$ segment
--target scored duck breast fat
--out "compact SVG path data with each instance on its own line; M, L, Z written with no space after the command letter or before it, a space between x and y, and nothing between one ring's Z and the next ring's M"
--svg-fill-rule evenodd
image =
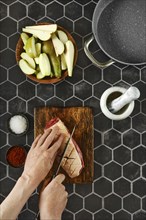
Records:
M72 137L67 148L63 159L61 165L62 167L71 178L73 178L79 176L81 172L84 167L84 163L82 153L79 147L76 142ZM58 126L60 133L64 134L65 137L62 144L60 148L61 152L62 153L67 142L70 136L70 134L68 130L62 121L58 118L53 118L47 123L45 129L50 128L54 128L52 127Z

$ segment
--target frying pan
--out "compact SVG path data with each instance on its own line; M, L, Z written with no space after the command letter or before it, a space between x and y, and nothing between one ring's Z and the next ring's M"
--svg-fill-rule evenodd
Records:
M92 36L86 41L84 46L84 50L89 59L98 67L103 68L109 66L115 62L122 63L128 65L141 65L146 64L146 0L100 0L96 6L93 14L92 25L93 36ZM101 49L110 59L106 63L101 63L94 58L91 53L89 49L89 44L95 39Z

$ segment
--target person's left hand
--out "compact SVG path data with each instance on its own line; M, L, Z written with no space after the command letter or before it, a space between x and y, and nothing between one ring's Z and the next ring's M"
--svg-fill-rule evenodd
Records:
M24 171L22 175L29 176L33 182L36 186L44 179L50 170L52 166L54 161L57 154L57 152L64 138L64 136L62 135L60 135L58 127L54 127L53 129L49 129L45 130L43 135L39 135L34 141L28 154L26 160L24 168Z

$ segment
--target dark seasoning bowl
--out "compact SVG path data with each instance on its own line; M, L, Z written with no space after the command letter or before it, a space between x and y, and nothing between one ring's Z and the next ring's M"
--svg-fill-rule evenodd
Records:
M25 135L28 131L29 127L29 123L28 118L24 115L26 114L20 113L15 113L17 114L12 114L10 118L8 120L8 129L10 133L17 136L21 136ZM26 121L26 128L24 132L20 133L15 133L10 127L10 120L13 119L11 118L15 116L22 116Z
M23 166L25 162L27 154L27 153L24 147L15 145L15 146L10 147L7 152L6 155L6 159L8 164L13 167L15 168L19 168Z

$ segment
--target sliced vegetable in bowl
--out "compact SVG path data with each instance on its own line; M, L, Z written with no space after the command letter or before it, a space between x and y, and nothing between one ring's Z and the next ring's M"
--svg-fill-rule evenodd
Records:
M76 62L77 58L77 47L75 42L71 35L63 28L55 24L42 23L32 26L27 26L22 30L25 32L22 32L16 47L16 59L21 69L28 77L34 81L42 83L55 83L63 79L67 76L72 76L74 66Z

